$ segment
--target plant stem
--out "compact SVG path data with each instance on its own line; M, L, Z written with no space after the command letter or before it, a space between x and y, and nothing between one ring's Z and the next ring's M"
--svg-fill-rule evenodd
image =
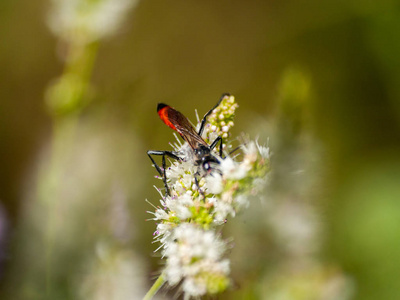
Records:
M90 85L90 80L99 44L95 42L84 46L71 45L71 50L65 64L63 74L59 77L62 79L72 75L76 78L75 84L67 87L75 92L64 95L65 90L57 89L49 95L52 105L50 109L53 117L53 131L49 159L39 174L38 191L38 197L47 208L47 227L45 239L46 257L46 263L45 288L47 297L51 297L52 293L53 283L55 275L53 269L55 248L57 247L57 214L59 210L58 196L62 183L63 173L74 142L78 124L80 111ZM65 102L74 104L70 111L59 114L58 110ZM62 97L69 97L65 101L57 102L66 99Z
M143 299L144 300L149 300L153 298L154 296L162 286L165 282L164 274L162 273L161 273L157 280L154 283L150 289L146 294Z

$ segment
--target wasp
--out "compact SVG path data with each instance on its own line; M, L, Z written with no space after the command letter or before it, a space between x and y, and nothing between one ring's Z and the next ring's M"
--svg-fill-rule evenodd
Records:
M168 126L179 133L182 138L189 145L194 164L198 169L195 175L195 182L198 188L199 186L197 176L205 176L211 173L220 162L222 158L222 152L223 146L222 141L222 137L218 136L210 145L201 137L207 121L207 117L212 113L214 109L218 107L222 101L231 95L225 92L220 98L216 105L207 112L202 119L198 133L195 129L184 115L170 106L160 102L157 106L157 112L161 120ZM166 151L149 150L147 153L150 159L163 180L167 196L170 196L170 191L167 183L166 170L166 156L176 160L182 161L183 159L177 151ZM162 168L157 164L151 155L162 156ZM219 157L212 152L219 142Z

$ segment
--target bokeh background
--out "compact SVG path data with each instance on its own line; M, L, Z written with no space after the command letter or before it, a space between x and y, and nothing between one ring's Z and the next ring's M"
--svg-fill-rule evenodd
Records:
M147 149L169 149L173 134L158 118L155 107L158 102L169 103L195 122L195 108L202 116L224 92L233 93L239 105L232 136L247 133L270 147L272 168L269 183L262 200L255 199L248 210L225 225L224 236L234 241L230 252L233 285L220 299L399 299L400 249L400 8L397 1L239 1L135 1L119 0L94 17L90 11L108 0L83 0L83 14L72 29L68 29L70 11L62 5L63 0L1 0L0 5L0 249L0 299L141 299L163 266L152 240L155 225L147 211L153 209L145 200L158 204L159 196L152 185L161 186L146 154ZM179 289L161 291L159 299L180 298Z

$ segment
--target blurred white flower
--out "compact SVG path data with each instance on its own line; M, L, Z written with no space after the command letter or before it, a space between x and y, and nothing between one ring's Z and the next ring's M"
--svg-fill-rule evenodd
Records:
M300 203L296 202L297 198L292 201L285 201L281 203L275 203L272 211L268 213L268 222L272 227L278 241L284 245L288 253L298 258L302 256L304 257L308 257L312 254L316 253L319 249L322 241L319 230L320 229L319 222L316 212L311 206L304 203Z
M63 40L68 41L74 40L83 43L88 43L113 34L123 20L129 9L137 4L139 0L52 0L53 6L48 18L48 24L53 33Z
M90 263L86 264L82 273L83 277L79 279L79 293L80 299L107 300L108 299L140 299L145 293L145 283L143 277L144 268L143 261L133 252L119 250L110 248L105 242L99 242L96 246L97 255L93 257Z

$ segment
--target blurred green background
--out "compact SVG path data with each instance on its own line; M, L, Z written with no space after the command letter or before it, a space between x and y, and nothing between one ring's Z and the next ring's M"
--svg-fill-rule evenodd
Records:
M298 287L298 280L311 284L310 290L316 291L323 275L295 273L294 279L283 272L284 281L272 279L286 260L285 242L280 246L265 219L278 215L268 204L288 199L300 207L307 206L316 211L319 249L309 256L348 279L346 284L351 299L399 299L400 247L400 9L398 1L228 1L141 1L127 12L118 30L89 44L93 67L86 73L89 84L76 98L77 103L58 107L57 96L66 97L65 90L54 90L55 80L67 72L69 44L49 30L48 21L54 1L1 0L0 5L0 166L0 215L1 299L141 299L161 267L159 255L152 252L159 246L151 243L155 225L145 211L153 209L145 200L158 204L159 196L152 186L161 186L146 154L146 150L170 149L168 143L174 140L171 130L158 119L155 108L158 102L169 103L195 122L194 108L202 115L215 104L222 92L231 92L239 103L233 134L249 133L271 147L273 173L263 203L255 199L249 211L228 223L226 237L234 237L235 247L230 251L233 286L221 299L340 299L321 294L311 296ZM167 299L171 296L164 291L160 296ZM271 293L286 289L291 292ZM280 219L282 225L290 220Z

